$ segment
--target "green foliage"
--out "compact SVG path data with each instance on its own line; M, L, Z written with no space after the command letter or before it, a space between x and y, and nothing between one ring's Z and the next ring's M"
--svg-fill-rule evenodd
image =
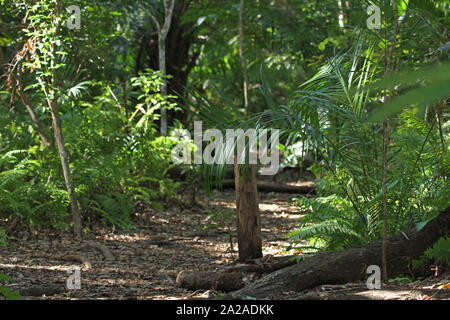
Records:
M152 120L144 127L140 125L142 120L128 119L124 116L122 108L110 107L117 103L110 98L111 90L104 83L95 84L104 91L91 102L84 102L82 110L77 111L72 114L74 126L67 133L68 140L74 142L70 146L74 156L72 158L74 169L73 175L82 206L100 215L102 222L129 228L135 201L139 199L157 208L161 208L161 201L174 197L179 184L166 177L168 170L172 167L171 160L171 150L178 140L171 137L158 137ZM78 139L81 135L85 139ZM154 80L159 81L159 77Z
M6 300L22 300L23 298L20 294L13 290L7 287L1 285L3 283L15 281L16 280L6 274L0 273L0 291L0 295L4 296Z
M433 106L439 101L449 96L450 92L450 62L444 64L426 68L425 70L406 71L402 73L399 73L386 79L383 79L371 86L373 88L382 89L386 90L401 86L413 86L413 88L398 96L392 101L379 107L369 120L374 121L378 121L398 112L407 107L416 106L423 109L429 105Z
M137 129L142 127L147 131L152 122L159 119L159 115L155 112L162 109L173 110L177 110L175 103L169 101L177 97L172 95L165 97L163 97L160 92L164 77L160 71L154 71L148 68L145 73L140 72L138 77L131 78L131 82L133 86L139 88L143 93L137 97L137 100L142 102L136 105L136 110L131 117L130 121L134 119L139 113L142 116L136 124Z
M319 238L325 241L324 249L332 249L350 247L381 237L382 225L382 183L381 179L383 138L380 124L365 121L378 96L375 92L371 95L369 81L378 72L371 66L374 54L373 49L364 45L365 40L361 39L352 52L337 55L314 76L301 87L289 108L277 114L278 119L285 118L288 123L290 137L313 136L317 143L316 150L324 159L320 164L315 164L312 168L320 182L318 190L322 197L314 200L302 199L299 204L308 206L312 210L300 225L300 229L290 234L295 239ZM395 122L388 154L389 166L387 186L387 198L389 210L388 225L389 235L410 228L420 222L430 219L447 207L449 195L448 180L449 157L447 147L449 130L441 126L441 121L447 121L446 116L437 114L430 122L421 118L417 108L411 108L403 111ZM333 198L344 200L347 204L336 209Z
M427 249L421 257L417 260L413 260L413 268L418 268L422 267L425 263L432 262L441 263L445 265L450 265L450 237L441 237L433 246Z
M42 163L32 158L39 152L34 147L29 150L13 150L3 154L0 158L0 216L7 216L12 213L31 224L41 225L46 224L61 227L65 226L64 219L68 216L67 212L68 198L66 191L61 188L60 181L53 181L50 179L49 172L42 167ZM52 212L51 216L48 212Z
M63 131L72 166L72 176L81 206L93 215L87 219L98 217L105 223L129 228L135 200L142 200L161 209L161 202L176 196L176 190L180 185L166 177L168 171L173 165L171 161L171 151L178 141L175 137L158 137L152 121L146 128L140 128L133 119L127 119L123 110L111 96L112 91L106 83L94 83L90 90L99 92L93 99L83 99L83 95L75 98L82 107L73 108L71 103L62 104L64 124ZM36 146L37 135L31 141L26 131L30 125L28 119L17 118L18 111L6 113L5 123L0 130L3 145L0 149L0 216L7 217L14 213L25 222L40 225L50 225L58 228L67 226L69 202L57 154ZM27 149L12 149L29 143L33 145ZM8 117L16 117L16 121L7 122Z
M8 241L8 237L4 229L0 228L0 247L5 246L9 245L8 244L7 239Z
M388 280L388 283L408 284L414 281L415 280L411 278L406 276L401 275L395 278L392 278Z
M186 12L177 18L186 34L192 34L191 43L176 43L189 48L190 55L183 68L193 71L187 82L194 87L183 98L188 121L195 117L202 119L206 126L218 128L279 128L287 162L297 164L306 151L313 152L321 161L310 168L317 176L319 197L315 199L298 199L296 203L308 213L301 221L301 228L291 233L293 241L309 240L312 250L332 250L356 245L381 237L382 125L372 121L390 116L392 128L388 157L388 231L394 233L428 221L448 205L449 140L448 87L449 76L447 31L448 5L443 1L413 0L397 2L402 22L392 60L400 72L385 78L383 68L393 33L393 12L389 1L347 1L352 7L344 15L345 28L339 28L339 8L334 0L312 1L294 0L290 1L255 1L246 3L244 14L244 50L248 72L251 118L243 113L242 74L239 56L238 17L238 1L186 1ZM168 170L172 168L171 151L178 141L175 137L158 136L157 122L161 108L176 110L175 96L163 97L159 94L164 77L176 83L187 79L171 78L146 67L156 63L145 56L155 38L147 12L162 12L161 1L78 1L82 14L82 30L74 31L65 27L69 13L54 6L59 2L64 9L71 1L52 1L4 0L0 12L0 45L7 61L21 69L20 81L46 133L52 132L47 99L57 101L74 185L86 220L98 219L105 223L126 228L130 226L135 201L144 201L159 209L163 207L163 202L176 196L177 183L167 177ZM63 227L69 225L68 198L56 148L43 146L28 114L13 88L1 86L0 95L0 218L18 217L27 223ZM382 7L384 19L381 30L366 31L366 6L373 3ZM170 51L174 39L169 39L167 60L168 66L179 52ZM19 60L13 60L19 48L27 48ZM211 218L212 227L217 226L221 218L215 215ZM390 103L385 102L382 91L386 89ZM194 183L198 177L191 176L187 183ZM203 171L211 174L211 167Z
M85 42L98 30L93 27L87 35L87 39L62 35L67 31L62 27L58 36L53 36L57 29L56 20L67 18L65 12L50 19L55 8L53 2L45 1L33 6L23 2L14 9L18 15L28 15L30 22L29 29L17 36L17 41L31 37L39 38L43 45L34 44L39 48L24 65L30 69L31 77L24 76L24 81L34 82L26 88L26 92L36 105L36 112L42 123L47 123L49 110L45 99L57 95L63 126L63 135L71 164L72 178L81 206L85 211L85 220L94 220L98 217L102 222L126 228L130 226L135 201L139 199L159 208L162 202L176 196L176 190L179 185L166 177L167 172L171 167L171 150L178 140L174 138L158 137L155 125L158 110L162 108L174 108L174 104L157 93L161 84L162 74L150 70L131 80L133 92L121 92L112 81L89 80L84 71L76 67L75 62L83 61L88 50ZM54 148L44 149L27 115L20 108L11 109L5 108L11 98L3 92L0 96L0 177L0 217L9 217L14 214L27 223L51 226L58 228L68 226L68 198L57 152ZM136 112L130 117L129 106L122 106L117 98L120 94L131 96L124 104L136 104ZM51 55L54 46L58 48L58 57ZM54 88L51 77L60 84ZM140 119L135 116L141 111L145 111ZM95 79L102 79L98 72ZM102 15L102 6L98 10Z
M297 242L308 240L308 246L301 246L302 252L307 248L316 250L336 250L349 247L353 247L364 243L373 238L373 226L365 223L368 219L363 219L356 214L350 202L335 195L331 195L326 197L320 197L311 199L306 197L294 200L296 204L300 207L305 216L300 219L299 229L293 231L288 234L290 241Z

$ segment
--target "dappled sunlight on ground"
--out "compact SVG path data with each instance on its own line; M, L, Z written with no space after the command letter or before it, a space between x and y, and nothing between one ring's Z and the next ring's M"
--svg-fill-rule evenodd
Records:
M25 296L30 299L180 299L193 295L191 291L177 287L175 281L177 274L183 270L196 270L213 271L217 268L233 264L237 258L237 243L235 231L234 190L213 192L210 199L200 192L198 196L200 207L186 208L174 206L167 209L158 211L148 208L137 214L134 227L128 231L112 231L106 228L91 227L84 240L89 240L107 246L114 256L114 262L106 261L101 252L82 243L78 243L67 233L36 232L36 240L31 241L27 230L18 230L10 247L0 247L0 270L16 279L10 286L18 291L31 288L45 291L51 287L52 295ZM260 207L262 223L263 249L264 256L276 256L285 255L286 233L295 226L299 217L289 203L291 196L273 194L274 200L262 199ZM81 271L81 290L66 290L67 270L70 265L79 266ZM82 256L89 261L89 267L73 257Z

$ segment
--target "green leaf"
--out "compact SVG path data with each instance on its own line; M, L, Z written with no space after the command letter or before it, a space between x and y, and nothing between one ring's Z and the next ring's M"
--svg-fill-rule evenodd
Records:
M429 105L432 105L438 101L448 96L450 92L450 80L440 82L432 83L416 89L413 89L406 93L397 97L392 101L379 108L373 115L369 117L368 121L381 121L391 115L398 112L407 107L415 106L422 107Z
M15 291L11 289L6 287L0 286L0 295L3 295L6 299L7 300L23 300L23 298L20 294Z
M326 39L319 44L318 47L319 50L324 51L329 41L328 37L327 39Z

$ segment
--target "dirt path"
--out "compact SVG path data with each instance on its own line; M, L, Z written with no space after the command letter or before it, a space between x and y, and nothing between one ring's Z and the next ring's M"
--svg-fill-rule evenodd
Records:
M10 247L0 247L0 271L14 277L17 281L7 285L25 294L27 298L42 299L180 299L193 293L175 286L176 275L183 270L214 270L218 267L233 263L237 256L237 245L234 231L234 190L228 190L221 192L214 191L209 199L201 191L197 196L200 207L182 209L179 205L160 212L145 207L136 216L133 230L115 232L100 230L86 234L85 238L107 246L115 257L114 261L106 261L100 250L78 243L65 233L36 233L33 238L27 229L13 235L18 239L10 241ZM294 227L299 217L288 202L292 195L270 194L271 200L266 199L267 195L261 194L262 232L264 240L263 255L284 255L285 234ZM72 265L81 266L81 290L66 290L67 268ZM91 267L84 265L73 256L82 256L90 261ZM43 291L47 296L40 295Z
M99 249L74 241L68 233L35 232L34 236L27 230L18 231L8 247L0 247L0 271L17 279L7 285L20 292L27 299L181 299L193 297L209 297L210 291L190 291L176 287L175 280L179 271L186 270L199 270L212 271L233 263L237 257L237 245L234 231L234 190L214 191L209 199L201 191L196 195L200 206L192 208L183 208L178 205L159 212L144 206L136 215L134 228L126 232L97 229L86 234L85 241L94 241L98 244L106 245L114 256L114 261L108 261ZM376 292L368 291L364 283L348 284L344 286L324 286L302 293L288 293L278 299L450 299L449 273L437 278L430 278L418 282L401 285L394 283ZM286 234L296 226L299 216L295 208L288 204L293 195L260 193L260 203L264 256L279 256L293 254L286 251ZM66 290L67 270L72 264L81 267L81 289ZM79 261L81 255L90 262L85 264Z

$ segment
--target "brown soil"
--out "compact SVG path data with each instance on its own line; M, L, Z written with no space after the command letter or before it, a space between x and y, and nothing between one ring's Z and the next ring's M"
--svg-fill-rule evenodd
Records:
M77 242L66 232L18 228L11 234L16 238L9 241L11 246L0 247L0 271L16 279L6 286L22 293L25 299L172 299L207 298L221 293L203 290L193 292L176 286L175 281L177 274L183 270L196 270L213 271L235 263L237 256L237 245L235 233L234 190L214 191L209 199L200 191L197 195L199 206L186 207L187 200L164 210L156 210L143 206L135 215L133 229L126 231L113 231L109 228L92 227L85 235L83 243ZM436 277L432 277L405 284L395 282L384 285L381 290L368 290L364 282L341 286L322 286L302 293L288 292L277 299L392 299L396 300L415 299L450 299L450 274L445 272ZM292 255L287 249L286 234L296 227L299 215L295 208L289 202L293 195L260 193L260 203L264 256L275 256ZM81 267L81 290L66 290L67 268L73 264ZM108 246L115 260L107 260L100 250L86 244L87 239ZM79 256L89 261L82 263Z

